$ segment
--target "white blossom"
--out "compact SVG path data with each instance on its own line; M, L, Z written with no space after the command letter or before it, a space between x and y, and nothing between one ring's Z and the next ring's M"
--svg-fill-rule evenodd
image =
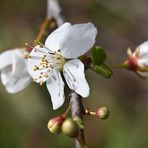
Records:
M56 21L58 26L61 26L64 22L63 16L61 14L61 8L59 4L59 1L57 0L47 0L47 18L50 19L54 18Z
M53 109L57 109L61 106L63 105L65 99L64 92L64 82L62 79L61 73L63 73L63 75L70 89L73 90L83 97L88 97L89 93L89 87L87 82L85 78L84 70L84 66L82 62L78 59L75 59L89 51L92 46L94 45L96 36L97 34L97 30L95 26L91 23L71 25L70 23L65 23L60 27L50 34L46 40L44 45L40 43L35 47L34 48L30 54L30 58L28 60L28 71L33 78L35 82L42 84L46 81L47 88L51 96L52 103L53 105Z
M29 74L28 73L27 68L26 61L23 56L24 50L22 49L12 49L14 50L9 50L4 52L1 54L0 55L0 64L1 80L3 85L5 86L6 90L10 93L16 93L22 90L28 86L31 82L31 78Z
M148 41L147 41L143 43L136 48L136 50L132 53L130 49L128 49L127 54L128 52L129 60L127 62L129 66L129 70L132 70L141 77L145 78L148 77Z

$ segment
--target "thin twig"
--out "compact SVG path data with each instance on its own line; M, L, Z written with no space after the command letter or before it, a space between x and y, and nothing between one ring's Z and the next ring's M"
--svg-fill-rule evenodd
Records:
M48 24L49 26L49 22L50 20L46 17L44 21L41 26L40 30L35 40L38 42L40 41L43 36L43 34L44 36L46 31Z

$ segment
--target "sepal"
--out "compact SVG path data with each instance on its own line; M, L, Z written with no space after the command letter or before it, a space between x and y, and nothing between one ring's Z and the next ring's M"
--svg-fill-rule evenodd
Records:
M105 64L100 64L102 65L96 65L92 66L92 70L93 70L97 73L107 78L111 78L112 74L113 74L111 69Z
M99 65L105 62L105 61L107 57L107 55L104 48L100 46L95 46L97 47L93 48L92 52L92 56L93 64L95 65Z

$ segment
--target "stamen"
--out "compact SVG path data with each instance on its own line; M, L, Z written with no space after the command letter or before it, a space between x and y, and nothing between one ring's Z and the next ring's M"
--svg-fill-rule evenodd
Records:
M38 66L34 66L34 69L33 70L35 71L39 69L39 67Z
M42 81L41 80L40 85L43 85L44 83L44 81Z
M33 81L34 82L38 79L36 78L34 78Z
M29 55L29 58L39 60L41 60L42 57L33 56Z
M25 46L33 49L34 47L30 45L29 45L26 41Z
M53 53L49 48L40 42L36 40L34 40L34 43L38 44L42 47L43 47L48 50L51 52L49 53Z

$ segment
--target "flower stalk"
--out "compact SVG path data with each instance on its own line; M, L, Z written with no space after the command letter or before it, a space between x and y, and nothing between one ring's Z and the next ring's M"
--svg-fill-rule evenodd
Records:
M110 65L111 68L121 68L128 69L129 67L130 66L126 63L124 63L120 64Z
M63 116L65 119L68 113L69 113L71 109L71 105L69 105L69 106L62 116Z

